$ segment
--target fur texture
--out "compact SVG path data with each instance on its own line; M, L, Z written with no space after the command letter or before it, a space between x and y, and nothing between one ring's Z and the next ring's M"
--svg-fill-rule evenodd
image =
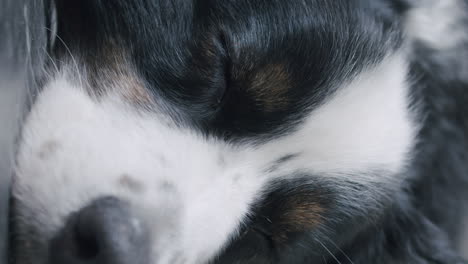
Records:
M463 203L468 182L467 138L468 124L466 61L468 34L452 26L466 23L465 1L416 1L412 4L386 0L322 1L134 1L58 0L53 4L50 49L52 56L43 85L25 122L20 142L13 188L14 264L99 263L224 264L235 263L464 263L454 250L461 239ZM431 27L426 26L428 14L437 14L434 23L441 23ZM88 215L90 232L82 231L83 215ZM448 9L457 11L453 17L447 18ZM446 37L438 43L435 36Z

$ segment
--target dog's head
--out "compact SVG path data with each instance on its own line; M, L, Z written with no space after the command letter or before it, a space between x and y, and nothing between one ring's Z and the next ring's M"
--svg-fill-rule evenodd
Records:
M388 1L367 0L321 1L212 1L136 0L132 1L76 0L58 0L51 16L51 59L45 84L38 94L23 128L13 191L13 204L15 264L73 263L149 263L156 264L203 263L305 263L332 258L331 253L344 246L370 223L378 221L399 185L414 142L416 127L410 110L409 81L398 9Z

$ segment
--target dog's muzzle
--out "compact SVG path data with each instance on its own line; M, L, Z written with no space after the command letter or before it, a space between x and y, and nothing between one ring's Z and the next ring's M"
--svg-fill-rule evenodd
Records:
M61 264L65 263L70 264L120 264L129 263L140 264L149 263L148 234L144 224L132 213L128 204L114 197L106 197L95 200L89 205L70 215L65 225L59 233L52 239L50 249L50 264Z

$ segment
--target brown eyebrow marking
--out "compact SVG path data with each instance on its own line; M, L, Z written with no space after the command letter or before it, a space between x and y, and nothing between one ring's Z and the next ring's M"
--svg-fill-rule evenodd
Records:
M118 90L126 100L135 104L146 105L154 102L151 94L144 84L141 77L139 77L134 66L132 64L128 58L128 55L124 52L119 51L119 49L111 49L104 54L108 57L110 70L110 77L111 86Z
M291 229L298 231L304 228L311 228L316 226L319 222L321 214L326 210L317 202L311 201L309 197L294 196L287 200L286 204L291 208L282 213L280 218L283 222L288 224L291 226L290 230Z
M86 77L90 93L98 98L111 92L117 93L127 102L134 104L146 106L154 103L153 96L146 86L142 78L137 71L130 58L130 56L115 40L107 40L106 45L102 45L96 52L96 56L86 56L84 59L87 66Z
M145 86L135 76L132 75L122 76L120 80L117 81L121 82L119 86L124 98L132 103L143 105L147 105L153 103L153 99L152 96Z
M332 199L331 194L319 184L311 183L309 179L296 179L292 180L273 182L268 193L258 205L253 226L257 226L266 231L270 239L279 246L286 245L288 241L298 234L311 231L320 227L324 220Z
M264 109L265 112L273 112L278 109L284 108L289 105L289 100L286 92L292 88L290 77L284 65L280 64L271 64L263 67L256 73L250 83L250 86L246 89Z
M283 205L279 209L280 211L273 222L274 227L273 240L280 242L288 241L289 234L310 230L318 226L322 221L322 216L326 209L323 205L320 204L319 199L313 201L313 196L309 195L295 195L288 197L283 201Z

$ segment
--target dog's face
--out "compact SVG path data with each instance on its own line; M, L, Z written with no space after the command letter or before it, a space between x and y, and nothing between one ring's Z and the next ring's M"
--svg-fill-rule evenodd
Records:
M149 263L153 264L204 263L306 263L333 259L331 253L344 246L368 224L378 221L393 192L397 190L413 144L416 128L409 109L407 63L402 46L399 18L388 2L372 0L314 1L191 1L141 0L129 1L60 1L56 3L57 31L53 51L52 72L38 95L23 128L13 191L13 204L15 263Z

